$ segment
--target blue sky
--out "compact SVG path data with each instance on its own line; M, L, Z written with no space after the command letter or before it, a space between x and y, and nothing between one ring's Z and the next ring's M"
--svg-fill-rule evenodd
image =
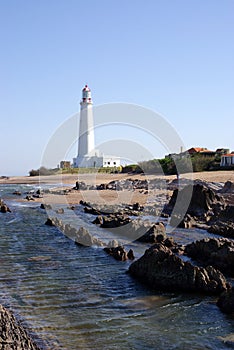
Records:
M92 91L94 104L98 105L111 102L122 102L138 104L162 114L176 130L182 139L186 147L199 146L214 149L221 147L228 147L234 151L233 126L234 122L234 0L148 0L144 1L132 0L92 0L88 1L72 0L28 1L0 0L0 34L1 38L0 75L1 150L0 155L0 175L27 174L30 169L39 167L44 148L58 126L79 110L79 102L83 85L88 83ZM154 146L153 152L155 157L161 157L163 152ZM102 133L96 137L101 143ZM148 148L150 141L144 140Z

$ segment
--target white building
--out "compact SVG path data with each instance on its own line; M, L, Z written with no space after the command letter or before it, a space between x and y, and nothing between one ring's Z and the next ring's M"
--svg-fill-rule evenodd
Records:
M234 166L234 153L229 153L231 154L226 154L221 156L221 161L220 166Z
M78 150L78 154L76 158L73 158L73 167L75 168L80 167L84 168L93 167L120 167L120 158L117 157L100 154L99 150L96 150L95 147L94 133L92 101L90 88L86 84L82 91L82 99L80 103L80 118L79 129Z

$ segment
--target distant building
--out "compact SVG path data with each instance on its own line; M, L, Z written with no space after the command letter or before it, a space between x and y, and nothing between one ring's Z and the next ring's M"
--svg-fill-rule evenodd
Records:
M187 150L187 152L188 154L193 155L197 154L201 155L205 157L208 157L215 156L216 152L209 150L206 148L194 147Z
M227 154L221 156L221 160L220 164L221 168L223 166L234 166L234 152Z
M63 169L67 168L71 168L71 162L69 161L61 161L60 164L60 168Z
M230 149L224 148L219 148L217 149L216 150L216 154L218 155L222 155L229 154L230 153Z

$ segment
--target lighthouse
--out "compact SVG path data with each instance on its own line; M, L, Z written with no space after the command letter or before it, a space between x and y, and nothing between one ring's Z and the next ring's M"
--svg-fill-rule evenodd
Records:
M92 151L94 151L94 137L93 120L93 116L91 92L90 88L86 85L85 86L82 91L82 98L80 104L80 117L79 132L78 153L78 157L81 158L85 157L90 156Z
M82 90L82 97L80 103L80 114L79 127L78 150L78 154L76 158L73 158L73 167L76 168L108 167L116 167L120 166L120 158L106 155L100 153L98 149L95 149L94 132L93 108L93 104L91 95L91 91L87 84Z

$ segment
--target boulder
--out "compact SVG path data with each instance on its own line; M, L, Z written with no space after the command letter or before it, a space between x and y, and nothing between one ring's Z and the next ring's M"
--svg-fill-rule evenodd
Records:
M103 216L102 215L102 220L101 227L104 228L114 228L122 226L127 224L132 221L131 220L127 215L117 214L109 214L111 215Z
M156 223L152 226L149 229L145 234L137 239L137 241L147 243L157 243L161 242L166 239L166 230L164 224L161 222L157 223Z
M127 254L127 252L123 246L117 246L119 247L114 247L108 248L110 247L105 247L104 250L106 253L110 255L114 258L119 261L125 261L129 259L132 260L134 259L134 254L132 249L131 248Z
M60 208L56 210L56 213L59 214L63 214L64 213L64 209L62 208Z
M45 225L52 226L56 226L56 224L53 218L47 218L46 223L45 221Z
M10 208L4 203L0 206L0 212L3 213L11 212Z
M43 209L48 210L52 209L52 206L49 204L47 204L41 203L40 208Z
M101 214L100 211L92 207L84 207L84 212L89 214L96 215L100 215Z
M225 274L232 276L234 276L234 272L233 268L234 264L234 242L230 240L223 238L205 238L205 239L197 241L187 245L185 248L185 253L194 260L195 260L205 265L211 265L217 268Z
M227 314L234 314L234 290L232 287L232 289L227 291L223 293L222 293L217 302L217 306L221 309L221 311Z
M223 187L219 192L222 193L234 193L234 182L228 181L226 182L225 183Z
M219 294L231 288L230 287L225 278L220 271L215 269L211 266L204 268L192 265L189 261L184 261L178 256L172 252L169 248L164 245L158 243L146 250L144 255L139 259L131 264L129 268L129 273L143 282L155 289L170 291L201 292L211 294Z
M10 350L39 350L39 347L34 343L25 330L16 320L14 316L6 309L0 304L0 345L1 349Z

